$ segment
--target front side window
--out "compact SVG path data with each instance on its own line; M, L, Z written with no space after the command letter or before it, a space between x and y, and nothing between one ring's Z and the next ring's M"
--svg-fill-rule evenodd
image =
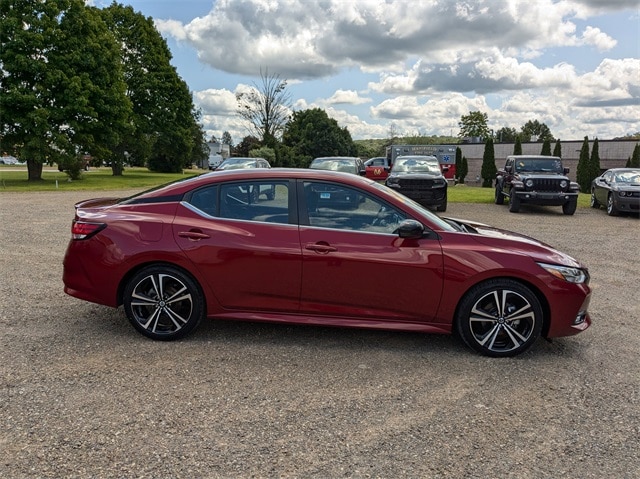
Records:
M393 234L401 222L408 218L404 213L374 197L359 190L335 183L304 181L304 193L308 216L309 225L315 227L365 232Z

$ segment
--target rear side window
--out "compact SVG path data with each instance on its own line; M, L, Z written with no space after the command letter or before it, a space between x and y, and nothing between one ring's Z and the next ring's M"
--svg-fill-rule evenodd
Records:
M211 216L217 216L218 208L218 186L210 186L194 191L192 194L189 203L198 209Z
M289 206L289 182L270 180L268 181L238 182L222 184L220 188L220 200L219 217L224 218L251 221L288 224L290 215Z

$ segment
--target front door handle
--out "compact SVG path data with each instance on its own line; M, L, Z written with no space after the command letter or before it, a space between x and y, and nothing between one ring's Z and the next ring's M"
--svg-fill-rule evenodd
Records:
M334 247L326 243L309 243L305 245L305 249L313 251L324 254L337 251L337 248Z

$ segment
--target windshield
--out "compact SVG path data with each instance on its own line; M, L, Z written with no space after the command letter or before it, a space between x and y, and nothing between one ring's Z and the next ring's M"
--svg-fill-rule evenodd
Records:
M544 172L563 173L562 163L559 159L555 158L544 159L538 158L521 158L516 160L515 165L516 171L537 171Z
M441 172L439 164L436 159L426 158L398 158L393 166L393 172L429 173L439 173Z
M355 171L355 163L353 160L345 159L330 159L314 159L309 168L352 173Z
M218 170L243 169L242 168L256 168L256 160L250 159L227 159L218 167Z
M619 173L615 176L615 181L619 183L623 183L635 185L640 185L640 170L633 170L631 171L627 171Z

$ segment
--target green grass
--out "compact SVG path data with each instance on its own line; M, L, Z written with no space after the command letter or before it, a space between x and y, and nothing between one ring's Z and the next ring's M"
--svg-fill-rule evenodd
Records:
M456 186L448 188L448 203L494 203L494 198L495 192L494 188L484 188L475 186L461 185L456 185ZM578 207L590 207L590 194L580 193L578 199Z
M146 189L179 179L205 172L204 170L186 170L181 174L155 173L145 168L126 168L122 176L113 176L111 168L92 168L87 172L83 172L81 180L69 181L67 174L54 169L44 169L42 175L42 181L28 182L26 166L21 166L22 171L7 171L8 167L0 168L0 192L9 191L19 192L42 191L73 191L88 190L99 191L129 189Z
M83 179L69 182L66 174L53 169L44 169L41 182L28 182L26 166L21 166L21 171L7 171L10 167L0 167L0 193L4 191L74 191L87 190L100 191L130 189L146 189L179 179L203 173L208 170L186 170L181 174L154 173L145 168L127 168L122 176L114 177L110 168L93 168L88 172L83 172ZM467 185L457 185L448 189L448 203L494 203L494 189ZM590 195L581 193L578 200L578 207L589 207ZM16 166L10 169L15 170Z

